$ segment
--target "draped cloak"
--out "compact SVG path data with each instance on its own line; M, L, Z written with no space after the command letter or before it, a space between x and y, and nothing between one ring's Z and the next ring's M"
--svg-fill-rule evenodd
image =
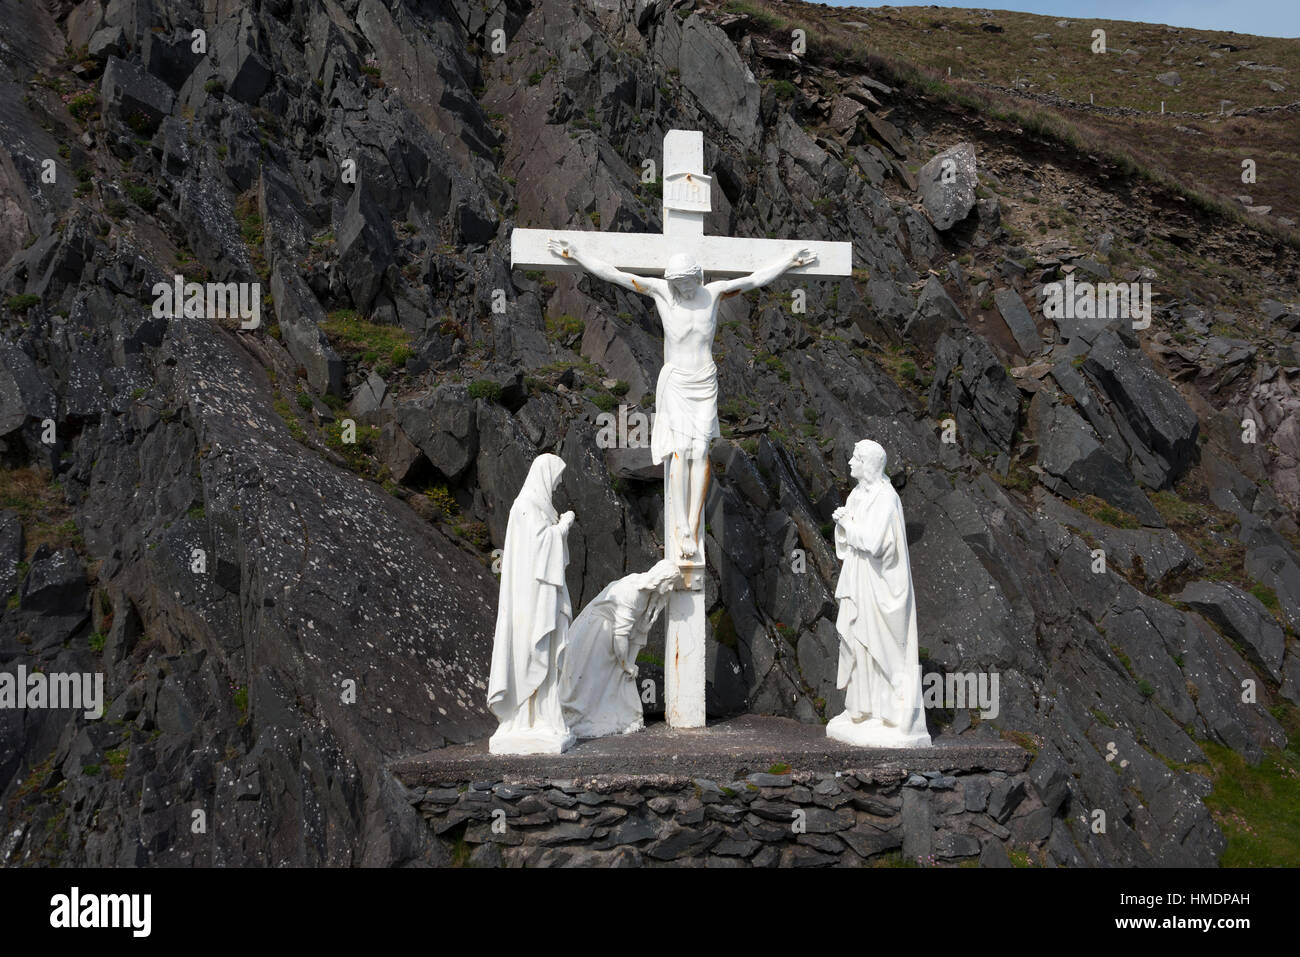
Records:
M534 460L525 483L510 512L501 562L501 581L487 704L504 729L523 730L534 728L563 735L566 731L558 698L558 682L572 609L564 573L568 558L566 536L557 524L558 516L551 502L551 490L565 466L558 456L543 453ZM541 690L533 709L528 708L529 698Z
M844 564L834 595L840 604L836 627L841 638L838 664L837 687L846 690L846 711L855 722L875 717L907 734L924 734L926 729L921 692L916 612L901 499L886 478L868 486L858 485L849 495L846 514L835 529L836 554Z
M646 586L647 574L633 574L610 583L583 609L570 629L561 684L561 698L566 720L574 734L584 739L639 730L643 725L643 709L636 687L637 655L645 645L657 610L651 603L662 604L662 599Z

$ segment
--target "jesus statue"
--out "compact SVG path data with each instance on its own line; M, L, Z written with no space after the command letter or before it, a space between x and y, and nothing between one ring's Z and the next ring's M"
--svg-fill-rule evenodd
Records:
M717 411L718 381L712 354L719 304L724 297L763 287L789 270L816 262L816 255L806 247L746 276L704 283L702 269L687 253L670 256L663 279L637 276L619 269L590 254L580 251L572 241L553 239L548 242L549 251L574 262L593 275L653 299L664 330L665 357L655 390L656 413L652 433L652 459L655 464L671 459L668 475L675 514L665 517L665 539L674 536L680 558L689 562L695 557L704 498L709 480L708 450L712 439L720 435Z

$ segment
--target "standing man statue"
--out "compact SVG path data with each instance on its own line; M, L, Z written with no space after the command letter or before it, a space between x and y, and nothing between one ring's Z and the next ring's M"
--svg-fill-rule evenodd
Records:
M916 612L901 499L885 474L886 452L876 441L864 440L857 443L849 463L851 475L859 481L845 504L833 513L836 554L844 563L834 596L840 603L836 626L840 641L837 687L846 690L845 710L827 724L828 737L862 747L930 747L922 700Z
M712 355L719 304L724 297L762 287L793 268L815 263L816 255L804 248L746 276L704 284L702 268L686 253L670 256L663 279L635 276L578 249L572 241L550 239L547 247L552 253L574 261L592 275L653 299L664 330L665 355L655 392L656 413L652 434L652 460L656 465L670 457L669 478L674 514L665 519L665 539L674 536L680 558L689 560L695 557L703 504L709 481L708 451L711 440L720 435L717 413L717 370Z

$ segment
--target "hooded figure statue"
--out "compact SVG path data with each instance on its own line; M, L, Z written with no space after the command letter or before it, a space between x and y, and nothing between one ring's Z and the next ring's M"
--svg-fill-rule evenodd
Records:
M510 511L501 564L499 603L488 692L488 706L500 723L488 745L492 754L559 754L575 741L564 720L559 697L559 682L572 610L565 575L568 558L567 533L574 520L572 511L558 517L551 500L566 464L557 456L543 453L533 461L527 478Z
M834 596L840 603L836 626L840 639L837 686L846 690L845 711L828 722L827 736L852 744L873 747L927 747L931 744L923 709L916 612L901 499L885 475L886 452L876 441L864 440L856 444L849 469L858 482L845 505L834 512L836 554L844 563Z
M639 731L644 727L643 710L636 682L638 671L636 660L657 617L667 603L668 594L681 578L677 563L663 559L646 572L631 574L610 583L583 609L570 629L561 682L561 700L567 724L580 739Z

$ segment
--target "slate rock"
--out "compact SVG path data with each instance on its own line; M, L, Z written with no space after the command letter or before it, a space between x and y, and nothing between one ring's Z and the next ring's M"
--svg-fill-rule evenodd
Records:
M56 415L56 399L52 389L29 355L15 345L0 345L0 436L8 435L33 420L42 421Z
M935 371L928 400L928 411L933 418L951 413L955 418L959 441L963 446L980 453L1009 452L1019 421L1019 390L983 338L966 333L955 336L944 333L935 345Z
M1023 779L1008 778L993 784L989 799L987 813L994 821L1004 825L1027 795Z
M110 55L107 62L101 83L101 95L105 113L114 115L124 121L133 121L133 117L140 116L147 123L155 128L172 112L175 101L175 93L163 81L145 71L137 64Z
M934 832L933 811L931 796L928 791L916 789L905 789L902 793L902 852L905 859L913 861L929 857L934 851Z
M251 10L245 9L238 16L229 18L214 32L213 45L219 51L220 75L224 82L226 93L235 99L250 104L256 103L273 78L273 72L257 49L258 28Z
M780 867L787 868L822 867L832 866L838 862L838 857L801 844L795 844L782 849L780 856Z
M1030 779L1040 800L1052 816L1056 813L1069 795L1069 773L1059 758L1047 751L1041 751L1029 768Z
M975 205L977 181L975 149L971 143L962 142L947 149L931 158L916 175L925 213L936 229L944 231L966 218Z
M84 566L74 550L66 547L53 552L47 545L41 545L33 555L29 570L20 588L20 606L27 611L42 612L59 616L68 616L84 612L88 604L89 588Z
M965 326L965 319L961 312L948 294L937 276L931 275L920 293L916 307L904 326L903 335L924 349L932 350L942 335L949 330Z
M982 775L972 775L963 779L963 786L964 806L967 811L976 812L983 812L987 807L991 790L991 783L987 777Z
M711 824L704 828L690 827L682 828L672 824L661 839L645 847L645 854L657 860L672 861L684 857L699 857L722 837L723 831L721 825Z
M1150 361L1140 350L1127 347L1116 333L1108 331L1099 336L1084 363L1084 369L1100 385L1141 442L1165 462L1164 484L1170 484L1185 473L1195 457L1199 420L1175 387L1152 367Z
M321 328L326 318L324 311L309 288L293 268L278 264L272 273L270 290L283 342L292 357L306 370L308 382L317 390L339 396L343 395L344 387L345 363L332 347Z
M1248 548L1245 562L1246 572L1256 582L1272 589L1277 596L1284 621L1293 632L1300 633L1300 566L1293 557L1294 553L1281 544L1267 544Z
M976 856L981 853L981 847L979 839L969 834L948 831L940 834L935 843L935 855L940 858L947 859L953 859Z
M729 38L720 28L696 14L689 17L683 25L677 63L682 86L693 95L706 116L737 139L745 147L753 146L758 140L760 89L752 72L742 59Z
M440 474L452 482L458 481L474 462L479 450L479 428L474 399L470 397L468 387L459 384L441 386L415 401L399 405L396 410L397 420L402 430Z
M1013 865L1002 842L998 840L987 840L984 844L978 863L980 868L1011 868Z
M22 522L17 512L7 509L0 511L0 598L12 595L20 580L18 563L22 560L23 531Z
M1066 497L1077 495L1094 495L1137 517L1146 524L1163 525L1159 513L1135 483L1127 467L1104 449L1090 426L1070 407L1062 403L1056 404L1048 392L1041 390L1030 401L1029 422L1038 446L1038 465L1048 475L1043 484Z
M375 301L383 285L387 268L393 260L395 237L390 219L380 206L365 178L361 178L355 185L337 233L338 262L354 306L362 312L367 312Z
M1042 351L1043 344L1032 317L1020 296L1014 289L1000 288L994 292L994 300L999 312L1006 323L1017 343L1023 356L1031 360Z
M1221 582L1197 581L1189 584L1175 599L1190 606L1215 624L1229 637L1245 648L1250 659L1277 681L1282 680L1282 666L1286 648L1286 637L1283 629L1277 620L1257 598L1235 586Z
M860 824L854 828L837 832L836 836L843 841L859 856L864 859L882 853L902 847L904 831L900 828L881 830L866 824Z

